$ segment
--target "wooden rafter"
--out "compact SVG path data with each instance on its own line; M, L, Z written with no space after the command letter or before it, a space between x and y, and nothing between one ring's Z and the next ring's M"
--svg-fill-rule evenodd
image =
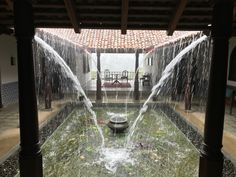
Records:
M236 4L234 4L233 15L233 19L235 22L236 18Z
M13 29L8 28L1 25L0 26L0 34L6 34L10 35L13 34L14 30L13 32Z
M128 15L129 1L130 0L122 0L122 4L121 17L121 34L126 34L127 30Z
M5 0L5 1L7 5L8 9L9 10L13 11L13 4L12 0Z
M80 33L81 30L80 29L77 16L76 11L75 4L73 0L64 0L65 6L67 10L67 14L68 14L70 21L71 22L74 29L75 33Z
M176 28L178 23L185 8L187 3L187 0L180 0L178 4L171 20L168 27L167 34L168 35L172 35Z

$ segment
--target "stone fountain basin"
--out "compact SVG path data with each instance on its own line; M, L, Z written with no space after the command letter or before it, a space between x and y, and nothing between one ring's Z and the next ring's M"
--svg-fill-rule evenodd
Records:
M127 118L123 117L111 117L109 120L108 124L107 124L109 128L114 132L112 133L123 133L129 126L127 120Z

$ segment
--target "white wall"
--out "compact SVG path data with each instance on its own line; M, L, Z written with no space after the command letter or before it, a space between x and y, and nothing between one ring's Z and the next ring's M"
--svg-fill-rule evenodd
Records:
M135 70L135 54L133 53L101 53L100 59L101 65L101 71L102 73L105 69L109 69L111 71L121 71L126 70L134 72ZM92 71L97 71L97 63L97 55L96 53L92 53ZM142 68L143 66L143 54L139 54L139 67Z
M15 37L6 35L0 35L0 64L1 74L2 84L18 81L17 67L17 63L16 65L11 65L11 56L15 58L17 58L17 54L16 41Z
M158 65L158 58L154 57L154 52L151 52L147 53L145 56L144 54L143 70L144 73L148 73L151 74L152 84L154 85L156 82L157 69ZM148 58L153 58L153 65L148 65Z
M230 57L233 50L236 46L236 37L232 37L231 39L230 37L229 43L229 47L228 62L228 73L229 75L229 71ZM234 81L229 81L228 79L227 84L228 85L230 85L236 87L236 82Z
M89 57L89 64L90 70L91 72L92 67L91 60L91 54L87 52L83 51L80 50L80 52L76 52L76 76L78 77L78 81L79 80L82 87L84 89L86 88L87 82L91 80L91 76L90 72L87 73L83 73L83 55L86 55L87 54L88 59Z

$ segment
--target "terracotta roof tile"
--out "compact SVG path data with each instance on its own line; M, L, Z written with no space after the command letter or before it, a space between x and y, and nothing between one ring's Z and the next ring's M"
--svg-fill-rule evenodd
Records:
M82 29L80 34L74 33L74 29L54 29L47 28L45 29L38 29L45 32L50 33L59 37L70 41L82 47L93 49L99 48L106 49L147 49L152 48L156 46L162 45L164 43L172 42L180 38L188 36L194 34L198 33L200 31L175 31L172 36L167 36L166 31L144 30L146 31L136 30L128 30L126 35L122 35L120 30L111 30L89 29Z

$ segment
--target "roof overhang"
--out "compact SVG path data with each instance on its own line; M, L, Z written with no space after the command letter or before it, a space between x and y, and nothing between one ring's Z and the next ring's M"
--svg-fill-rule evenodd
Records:
M57 0L35 0L33 3L35 27L46 28L44 27L57 28L74 28L75 32L80 32L80 29L120 29L123 35L128 30L166 30L168 35L172 35L175 30L207 30L211 29L213 2L212 0L132 0L114 0L110 1L100 0L63 0L65 1ZM0 25L6 27L13 27L13 11L12 13L13 5L12 0L4 0L0 2ZM233 30L234 32L236 24L234 20ZM234 12L234 16L236 13L236 8Z

